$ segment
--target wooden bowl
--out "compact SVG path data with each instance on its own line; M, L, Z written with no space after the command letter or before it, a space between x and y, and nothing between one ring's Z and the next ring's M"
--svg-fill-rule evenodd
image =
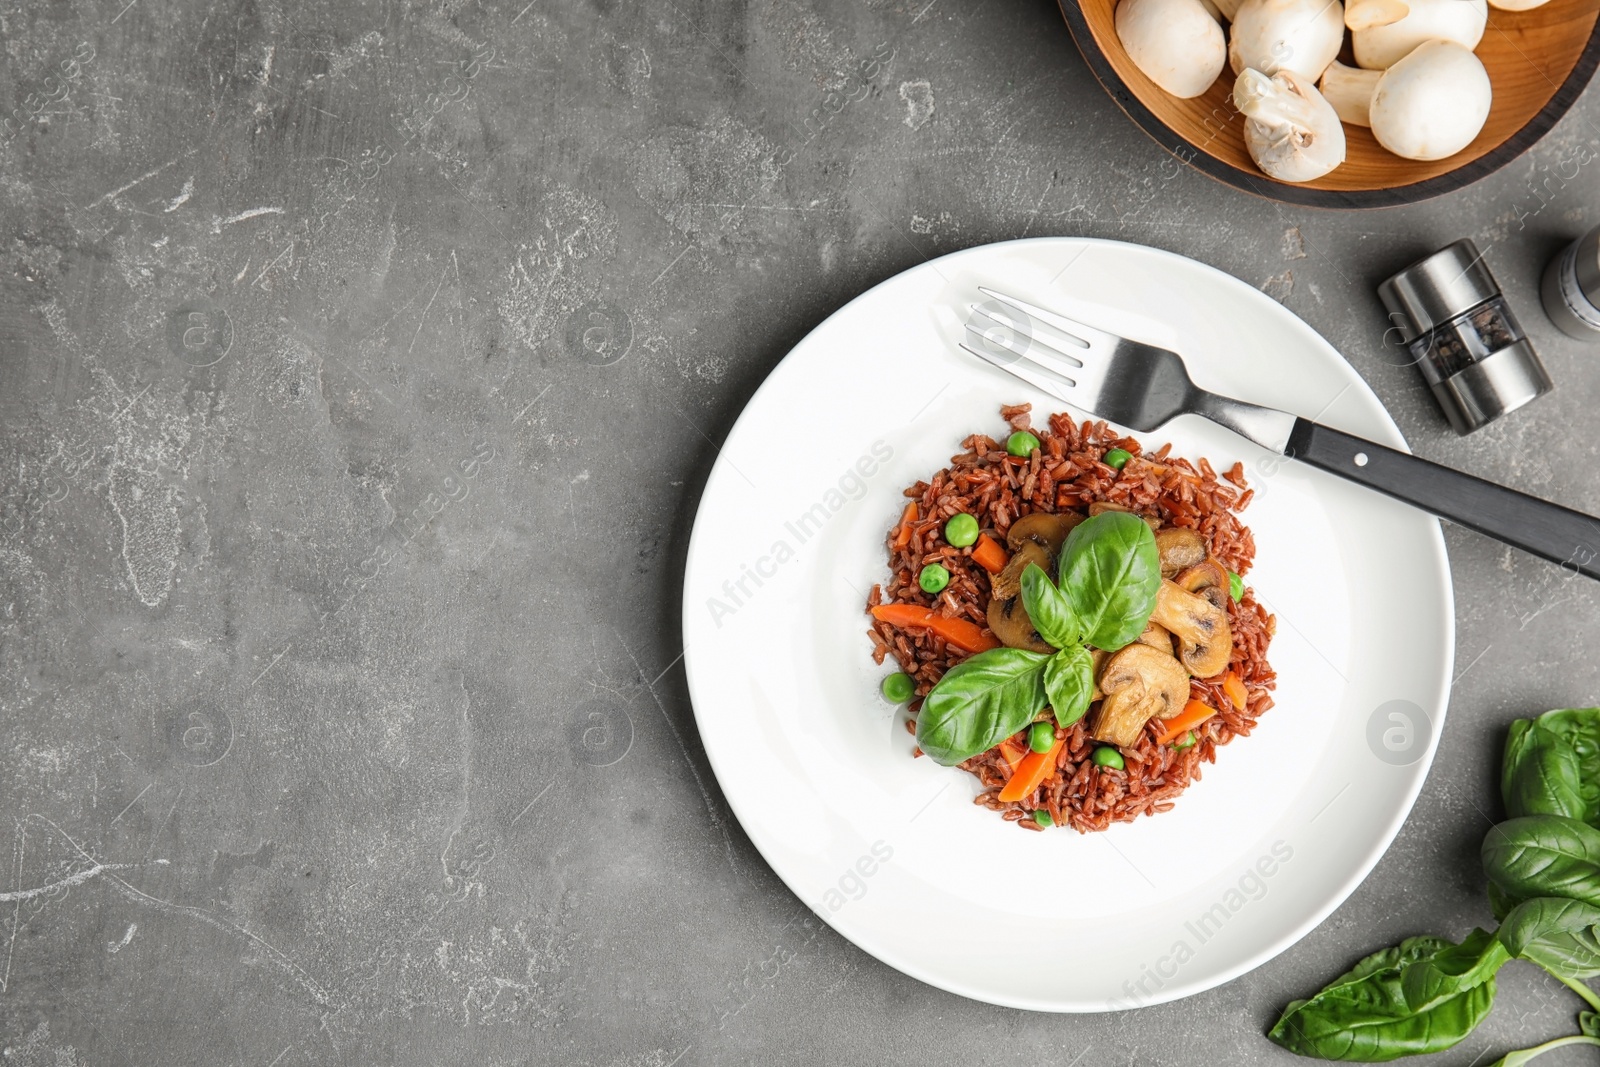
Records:
M1058 0L1072 35L1097 79L1138 125L1181 160L1230 185L1272 199L1311 206L1348 208L1392 206L1415 202L1461 188L1500 168L1535 144L1575 102L1600 64L1600 0L1554 0L1527 12L1510 12L1491 8L1487 30L1476 52L1486 67L1493 89L1493 106L1485 127L1466 149L1441 161L1416 161L1399 158L1380 146L1367 128L1346 125L1347 157L1343 164L1317 181L1295 184L1269 179L1254 165L1243 143L1243 119L1231 103L1232 73L1228 68L1202 97L1179 100L1158 87L1132 64L1113 27L1116 0ZM1348 37L1344 62L1350 63Z

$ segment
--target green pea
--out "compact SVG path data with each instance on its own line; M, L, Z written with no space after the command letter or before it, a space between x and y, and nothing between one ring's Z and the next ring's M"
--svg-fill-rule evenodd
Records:
M915 686L913 680L906 674L897 672L886 677L882 682L881 689L884 698L895 704L902 704L911 700L915 692Z
M1107 465L1120 470L1133 458L1131 453L1121 448L1114 448L1105 453L1103 460Z
M1043 753L1048 752L1055 742L1055 731L1053 726L1046 722L1036 722L1029 728L1028 743L1031 750L1036 753Z
M964 547L972 545L977 541L980 531L978 522L971 514L960 513L951 517L945 525L945 537L948 543L956 547Z
M1125 760L1116 748L1109 746L1101 746L1096 748L1091 758L1094 764L1103 768L1120 770L1125 769Z
M949 571L943 565L936 563L931 563L921 569L918 580L920 588L924 591L931 594L937 594L947 587L951 577Z
M1242 598L1245 587L1241 576L1233 571L1228 570L1230 593L1232 598L1235 602L1239 602Z
M1179 741L1173 744L1174 749L1181 751L1193 747L1197 742L1197 736L1192 729Z
M1033 814L1033 818L1036 824L1043 828L1048 828L1054 825L1054 821L1048 810L1044 809L1037 809Z
M1009 436L1006 446L1007 451L1011 456L1025 458L1030 456L1032 452L1040 447L1040 441L1035 435L1027 431L1017 431Z

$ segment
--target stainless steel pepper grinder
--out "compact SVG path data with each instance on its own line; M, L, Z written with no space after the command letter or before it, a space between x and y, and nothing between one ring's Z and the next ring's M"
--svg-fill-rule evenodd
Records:
M1470 239L1462 239L1405 268L1384 282L1377 291L1450 423L1459 434L1469 434L1551 390L1552 382L1505 300L1482 255Z
M1592 342L1600 341L1600 227L1596 227L1568 246L1549 263L1542 279L1541 294L1543 306L1554 324L1565 333L1577 339Z

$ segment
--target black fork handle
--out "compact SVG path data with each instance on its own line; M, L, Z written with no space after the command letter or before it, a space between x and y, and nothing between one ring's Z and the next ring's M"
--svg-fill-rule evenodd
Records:
M1564 507L1298 417L1294 423L1285 455L1378 491L1594 579L1600 580L1600 520Z

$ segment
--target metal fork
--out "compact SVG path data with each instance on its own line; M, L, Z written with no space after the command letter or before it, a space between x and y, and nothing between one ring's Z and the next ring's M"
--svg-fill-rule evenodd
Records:
M1001 307L973 306L973 312L1004 330L985 330L969 319L965 329L982 340L978 346L961 341L960 348L1090 415L1142 433L1154 431L1181 414L1197 414L1230 429L1266 449L1343 477L1587 576L1600 580L1600 520L1285 412L1208 392L1192 383L1180 354L1117 335L989 289L978 290ZM1061 338L1057 344L1041 336L1040 323Z

